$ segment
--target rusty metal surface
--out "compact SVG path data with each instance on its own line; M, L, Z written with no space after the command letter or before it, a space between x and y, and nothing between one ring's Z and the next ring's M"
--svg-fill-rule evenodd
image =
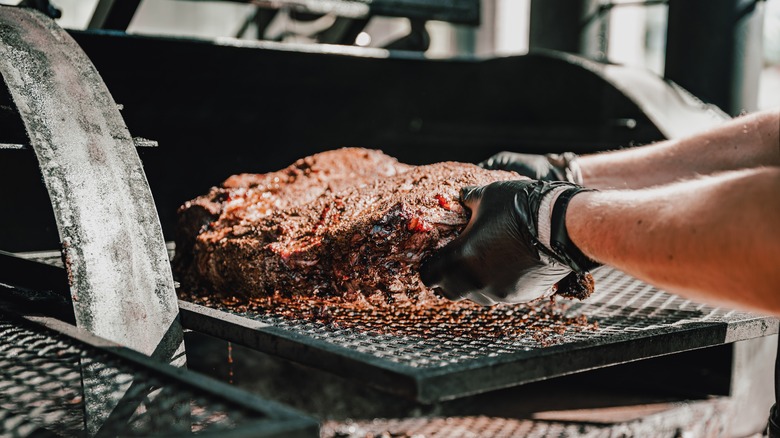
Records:
M51 20L36 11L13 7L0 7L0 71L23 120L31 143L35 151L54 211L66 262L78 325L93 333L157 358L178 363L183 362L183 345L172 276L154 203L132 139L114 102L94 66L71 37Z

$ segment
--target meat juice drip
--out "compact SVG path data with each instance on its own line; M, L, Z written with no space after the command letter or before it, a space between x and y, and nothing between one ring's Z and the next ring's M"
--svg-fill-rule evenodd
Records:
M228 382L229 384L233 384L234 370L233 366L232 347L232 342L228 341L227 344L227 352L228 374Z

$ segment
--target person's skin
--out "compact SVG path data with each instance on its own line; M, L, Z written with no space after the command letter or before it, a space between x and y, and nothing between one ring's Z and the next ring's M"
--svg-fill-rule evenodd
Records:
M619 189L642 188L722 171L767 166L780 166L780 141L777 136L780 129L780 109L755 113L732 120L715 129L682 139L665 141L645 146L583 156L579 160L585 186L600 189L614 188Z
M634 149L582 157L581 162L585 186L598 188L615 187L628 189L580 193L571 200L565 219L570 238L588 256L671 292L698 300L780 315L780 111L774 110L736 119L715 130L687 139Z

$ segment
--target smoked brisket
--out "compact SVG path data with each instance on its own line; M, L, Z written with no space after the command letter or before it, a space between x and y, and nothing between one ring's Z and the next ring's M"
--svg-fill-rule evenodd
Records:
M471 164L446 162L422 166L409 166L379 152L361 149L340 149L310 156L281 171L261 175L247 174L233 176L207 194L188 202L180 208L176 255L174 269L184 288L245 296L304 295L353 298L382 296L387 300L431 297L431 292L420 281L418 269L425 258L455 238L468 222L469 213L459 201L459 191L463 186L488 184L495 181L522 178L516 173L482 169Z

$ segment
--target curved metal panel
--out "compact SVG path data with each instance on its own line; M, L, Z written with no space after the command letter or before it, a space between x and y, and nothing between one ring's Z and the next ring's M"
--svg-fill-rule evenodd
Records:
M147 181L131 137L113 99L94 66L71 37L51 20L36 11L10 7L0 7L0 71L23 120L38 161L54 211L64 254L78 325L97 335L166 361L183 361L183 344L173 281L159 220Z

